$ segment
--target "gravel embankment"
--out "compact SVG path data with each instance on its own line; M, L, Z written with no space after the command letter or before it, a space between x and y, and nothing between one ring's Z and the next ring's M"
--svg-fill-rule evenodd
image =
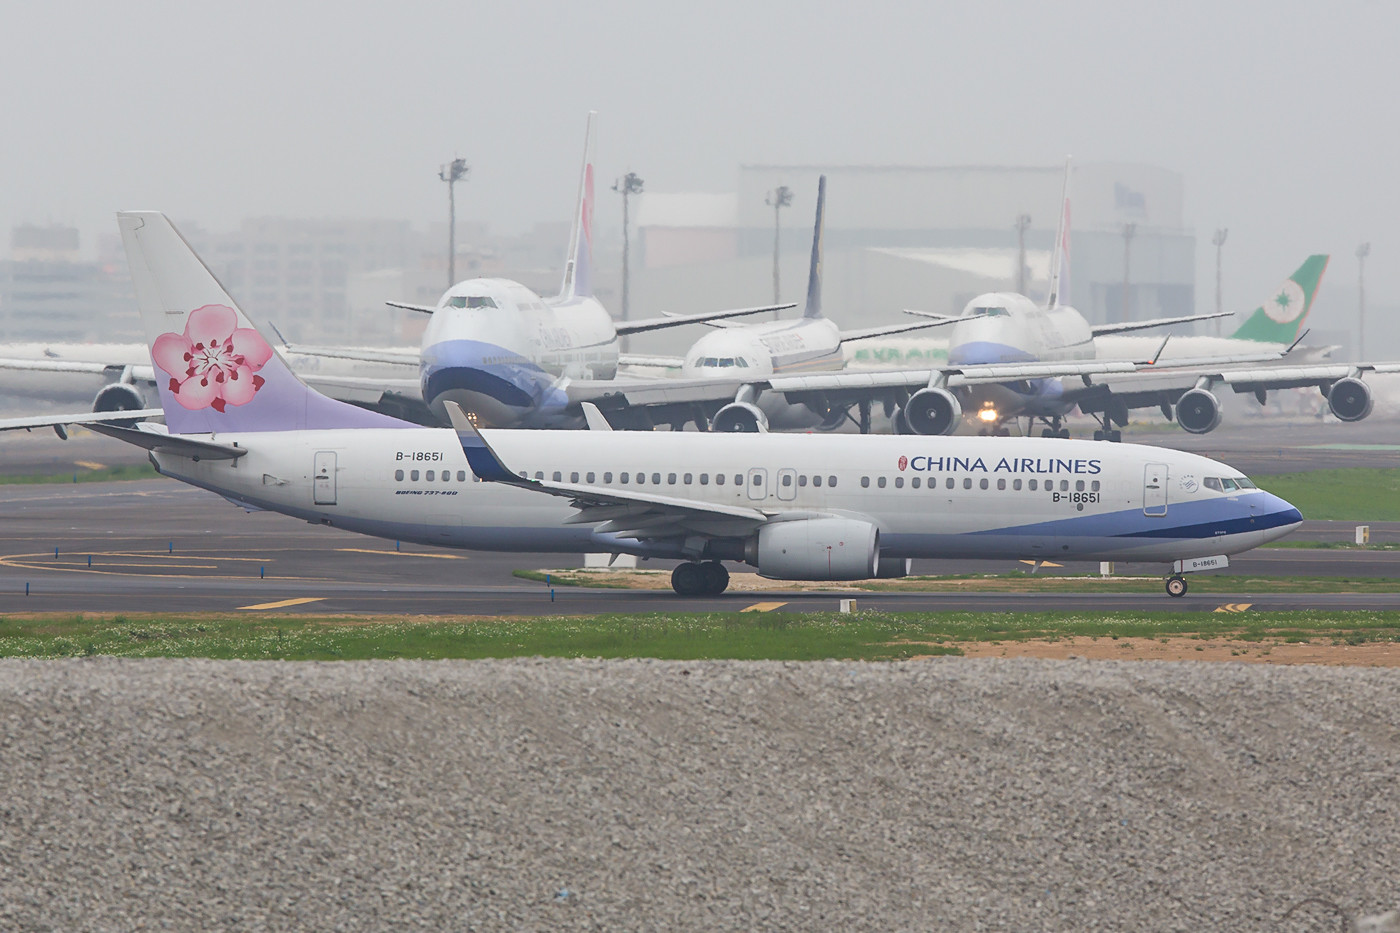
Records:
M23 930L228 929L655 929L1336 930L1336 920L1315 908L1278 927L1286 908L1312 894L1366 914L1400 906L1400 670L1220 664L941 660L905 664L537 661L308 664L94 659L58 662L0 661L0 928Z

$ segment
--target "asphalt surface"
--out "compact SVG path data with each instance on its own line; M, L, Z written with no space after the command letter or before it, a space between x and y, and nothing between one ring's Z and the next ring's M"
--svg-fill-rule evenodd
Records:
M583 564L577 554L503 554L454 551L369 538L268 513L246 513L215 495L164 479L89 484L0 486L0 611L276 611L280 612L522 615L744 609L759 604L791 611L833 611L842 597L856 597L864 606L896 611L1015 611L1049 609L1096 611L1212 611L1225 605L1248 603L1256 610L1396 608L1400 594L1264 594L1248 580L1261 576L1336 576L1341 591L1346 577L1395 578L1400 593L1400 551L1261 549L1233 558L1227 574L1241 577L1240 589L1227 595L1190 594L1174 601L1160 592L1137 594L1076 593L954 594L789 591L775 588L680 600L661 575L654 591L553 587L512 576L515 569L568 569ZM915 573L991 573L1031 569L1016 561L917 561ZM1313 540L1351 540L1353 524L1309 521L1296 537ZM1372 543L1400 542L1400 523L1372 524ZM1098 564L1076 563L1038 568L1040 574L1094 573ZM1161 564L1119 564L1116 574L1160 577ZM642 568L669 569L670 562L642 562Z

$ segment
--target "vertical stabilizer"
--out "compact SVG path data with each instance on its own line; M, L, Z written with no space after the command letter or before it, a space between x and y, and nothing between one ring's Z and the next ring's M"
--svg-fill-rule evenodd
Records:
M806 302L803 318L814 319L822 317L821 302L821 291L824 229L824 205L826 182L826 175L820 175L819 180L813 239Z
M563 282L559 296L561 300L592 296L592 224L594 205L594 184L592 158L593 137L592 132L596 111L590 111L587 118L583 162L580 177L577 205L571 235Z
M1069 303L1070 287L1070 249L1071 225L1070 180L1072 168L1072 160L1067 156L1062 191L1062 208L1051 265L1049 289L1047 297L1046 308L1052 309Z
M177 434L371 427L410 427L407 423L322 396L302 383L251 323L165 215L158 212L120 212L118 220L155 372L155 381L169 432Z
M1301 331L1330 258L1328 255L1314 255L1307 258L1297 271L1276 288L1270 298L1253 312L1232 336L1233 338L1280 344L1291 344L1296 340Z

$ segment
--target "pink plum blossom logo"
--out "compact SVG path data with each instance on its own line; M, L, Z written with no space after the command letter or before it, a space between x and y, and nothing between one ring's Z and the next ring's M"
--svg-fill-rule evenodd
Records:
M898 465L898 469L901 471L905 471L908 465L908 460L907 456L899 456Z
M227 405L240 406L250 401L266 380L255 374L273 355L273 348L252 328L239 328L237 313L225 305L207 305L190 312L183 334L171 332L160 335L151 347L154 363L171 376L168 388L182 407L192 410L212 408L223 414Z

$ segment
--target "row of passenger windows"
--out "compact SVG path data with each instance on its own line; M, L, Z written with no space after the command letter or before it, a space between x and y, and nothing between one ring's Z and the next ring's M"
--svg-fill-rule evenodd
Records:
M421 475L428 482L438 481L438 471L428 470ZM440 475L440 482L452 482L452 470L441 470ZM415 469L407 472L408 481L416 482L420 481L420 471ZM469 477L468 471L458 470L456 476L456 482L467 482ZM394 475L395 480L401 482L405 480L405 473L404 469L397 469ZM476 477L472 474L471 481L477 481Z
M1205 487L1219 492L1228 491L1235 491L1239 489L1254 489L1258 487L1249 479L1244 477L1236 478L1224 478L1206 477L1203 481Z
M1037 491L1041 483L1036 479L1025 480L1025 488L1031 491ZM1010 480L1010 489L1017 491L1023 489L1023 480L1019 478ZM957 483L955 477L945 477L944 488L950 490L956 488ZM1008 489L1008 480L1003 477L996 480L996 490L1004 490ZM991 487L989 478L981 478L978 482L978 489L987 490ZM887 488L887 476L878 476L875 481L877 488ZM1070 481L1062 478L1059 482L1059 490L1066 493L1070 488ZM962 482L962 489L973 489L973 478L963 477ZM1055 488L1055 481L1048 479L1043 481L1043 489L1052 492ZM922 478L916 476L909 480L910 487L917 489L921 486ZM893 488L903 488L905 484L905 477L894 477ZM1088 490L1096 492L1100 490L1100 480L1089 481ZM1086 480L1076 480L1075 491L1086 491ZM864 475L861 479L861 488L870 488L871 478ZM930 490L938 489L937 478L930 478L927 485Z
M620 484L663 485L663 474L655 471L649 475L644 472L631 473L622 471L616 475ZM677 474L673 472L665 474L665 485L693 485L698 477L692 473ZM728 480L728 474L699 473L698 484L702 486L710 485L725 486ZM568 482L595 484L598 474L593 472L570 472ZM811 475L810 484L815 487L837 487L837 477L833 475L827 476ZM780 477L780 484L785 488L793 486L794 476L790 473L783 473ZM603 485L611 485L614 481L614 473L609 471L601 473ZM763 486L765 474L757 473L751 476L753 486ZM798 487L806 487L809 483L809 475L798 475L795 480ZM733 486L744 486L744 474L735 473L732 478ZM552 474L552 482L563 482L563 473L555 470ZM545 480L544 471L535 471L534 480ZM528 478L528 473L523 471L519 475L523 478Z

